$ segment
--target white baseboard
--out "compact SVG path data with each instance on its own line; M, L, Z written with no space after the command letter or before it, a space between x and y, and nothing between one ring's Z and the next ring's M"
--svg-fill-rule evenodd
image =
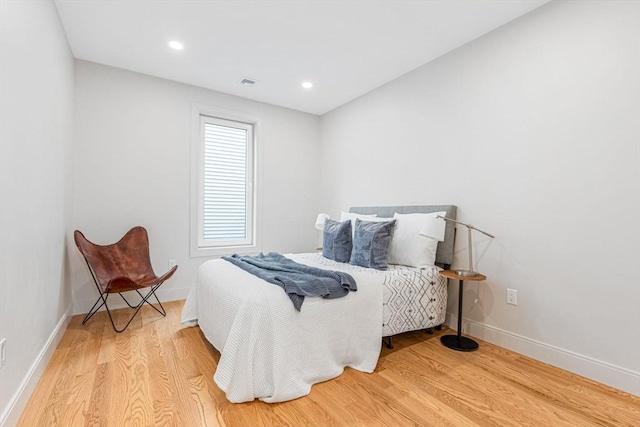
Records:
M156 293L161 302L166 302L186 299L191 288L190 286L186 288L166 289L167 290L159 289ZM98 298L99 296L96 289L96 295L94 299L77 300L73 302L73 315L88 313ZM109 296L108 303L110 309L115 309L128 307L119 295L115 294ZM133 304L137 304L140 298L135 292L126 292L125 297ZM150 301L155 302L153 296ZM101 311L105 310L104 306L100 310Z
M640 373L557 347L488 325L468 319L463 318L463 332L469 335L521 354L618 389L640 397ZM451 329L457 330L457 316L447 312L447 324Z
M38 355L13 397L11 398L7 407L0 417L0 427L7 427L16 425L40 378L52 356L66 329L71 319L72 304L69 306L54 329L46 343Z

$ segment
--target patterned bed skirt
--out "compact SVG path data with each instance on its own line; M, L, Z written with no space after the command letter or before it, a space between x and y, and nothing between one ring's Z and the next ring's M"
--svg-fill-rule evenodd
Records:
M447 280L438 274L439 268L433 267L424 269L412 268L401 266L390 266L388 272L393 272L385 278L383 286L383 338L405 332L429 328L442 325L445 321L447 302Z

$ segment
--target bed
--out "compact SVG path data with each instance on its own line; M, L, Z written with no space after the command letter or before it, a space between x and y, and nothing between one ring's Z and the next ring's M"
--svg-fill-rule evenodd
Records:
M383 337L390 337L397 334L416 330L427 329L441 326L445 322L447 299L447 281L438 274L440 267L448 269L452 263L455 238L455 228L447 221L444 240L438 243L435 261L437 265L431 268L422 269L391 265L389 269L395 271L394 280L388 280L383 283ZM394 214L446 212L446 217L456 219L457 210L455 205L439 205L435 206L402 206L380 207L355 207L350 209L351 213L366 214L376 214L380 217L391 218ZM390 339L387 346L392 347Z
M347 366L365 372L374 372L380 352L382 337L440 325L444 322L446 303L446 281L438 275L438 267L421 268L390 265L388 270L382 271L331 261L318 253L285 255L294 261L314 267L346 272L356 280L358 290L338 299L306 298L301 311L295 310L283 290L221 259L208 261L200 267L182 312L182 323L186 326L199 325L205 337L222 354L213 378L231 403L245 402L257 399L270 403L291 400L308 394L313 384L339 376ZM456 206L436 206L364 207L349 209L352 213L369 214L376 213L380 217L393 217L394 213L427 213L445 211L447 216L455 220ZM436 262L445 267L451 264L453 255L454 229L447 224L444 241L438 244Z

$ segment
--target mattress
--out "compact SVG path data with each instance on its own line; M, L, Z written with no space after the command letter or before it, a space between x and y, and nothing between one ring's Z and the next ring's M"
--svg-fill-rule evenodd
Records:
M382 336L386 337L406 332L430 328L444 324L446 315L447 297L447 280L438 274L442 269L436 266L418 268L399 265L389 265L387 270L383 271L370 269L353 265L340 263L325 258L320 254L302 254L301 259L313 259L315 263L329 269L338 269L349 273L367 271L380 277L382 281L383 295L383 313Z
M285 255L294 261L316 267L347 272L356 280L358 290L338 299L306 298L300 312L296 311L289 299L280 287L270 284L224 260L210 260L201 266L183 309L182 321L185 326L199 325L204 335L221 354L213 379L231 402L244 402L258 399L268 402L279 402L294 399L308 394L313 384L339 376L347 366L365 372L373 372L379 356L383 331L413 330L441 318L430 311L429 306L419 308L420 301L432 302L433 310L442 307L442 321L447 298L438 287L437 270L432 271L395 266L384 272L329 260L318 253Z

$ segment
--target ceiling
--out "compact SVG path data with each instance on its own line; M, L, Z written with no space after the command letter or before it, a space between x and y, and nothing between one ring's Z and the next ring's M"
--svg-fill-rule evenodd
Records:
M74 57L219 91L314 114L323 114L404 74L544 4L550 0L322 0L254 1L186 0L55 0ZM184 50L172 50L168 45L172 39L183 43ZM253 87L239 84L243 77L258 80ZM313 88L305 89L300 85L305 81L313 82Z

